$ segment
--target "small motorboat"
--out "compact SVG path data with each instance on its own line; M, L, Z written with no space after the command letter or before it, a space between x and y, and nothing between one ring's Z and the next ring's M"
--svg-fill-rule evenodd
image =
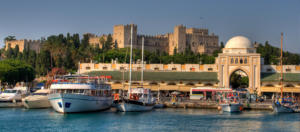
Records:
M42 90L38 90L32 94L22 99L23 105L26 107L24 108L32 109L43 108L47 108L51 107L51 105L48 99L48 95L50 91L49 89L40 89Z

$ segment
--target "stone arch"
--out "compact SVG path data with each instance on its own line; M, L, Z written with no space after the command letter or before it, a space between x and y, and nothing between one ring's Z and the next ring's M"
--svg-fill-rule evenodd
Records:
M121 82L119 81L115 81L112 83L117 84L121 84Z
M140 85L140 83L138 82L132 82L132 85Z
M176 85L176 83L174 82L168 82L167 85Z
M188 86L194 86L195 84L193 82L189 82L184 85Z
M265 87L274 87L274 85L272 84L266 84Z
M229 72L228 81L228 86L230 86L230 81L232 74L236 72L237 71L241 70L243 72L247 75L249 81L248 84L248 88L250 88L253 81L251 77L251 73L250 75L249 71L242 67L237 67L235 68Z
M213 84L211 83L205 83L204 86L213 86Z
M296 87L294 85L289 83L290 84L287 84L283 87Z
M158 82L153 81L148 84L150 85L158 85Z

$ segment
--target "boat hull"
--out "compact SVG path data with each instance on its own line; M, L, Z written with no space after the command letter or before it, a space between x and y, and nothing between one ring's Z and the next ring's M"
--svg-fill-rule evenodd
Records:
M21 100L7 100L3 101L5 100L0 100L0 108L10 108L19 107L23 107L23 104Z
M29 98L25 98L22 100L23 104L25 107L25 108L32 109L46 108L50 108L51 106L50 102L49 101L47 96L41 96L36 99Z
M81 112L98 111L110 108L112 103L112 97L107 97L91 96L75 94L68 94L57 93L53 94L50 94L48 97L51 105L53 109L60 113L70 113Z
M242 104L220 104L221 108L222 106L222 111L227 112L240 112L241 110Z
M137 112L146 111L150 111L154 108L154 104L146 105L138 103L128 102L120 102L116 104L115 103L115 107L116 107L118 111L125 112Z
M273 103L272 107L273 107L274 112L279 113L292 113L295 111L291 108L286 106L284 106L280 104Z

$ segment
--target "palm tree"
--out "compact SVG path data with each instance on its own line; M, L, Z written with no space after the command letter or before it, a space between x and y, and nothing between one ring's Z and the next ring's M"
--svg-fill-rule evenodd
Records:
M16 37L14 36L8 36L3 40L6 41L16 40Z

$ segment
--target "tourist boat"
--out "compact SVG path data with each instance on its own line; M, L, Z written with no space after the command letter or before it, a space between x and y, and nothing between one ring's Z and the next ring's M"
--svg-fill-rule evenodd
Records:
M12 89L7 89L3 91L0 95L0 107L22 107L22 97L24 97L26 93L27 87L16 87Z
M282 96L278 97L275 101L274 100L272 105L274 112L279 113L290 113L295 112L293 108L292 107L292 101L285 101L288 99L283 98L283 65L282 67L283 60L282 62L283 54L283 33L281 33L281 54L280 58L281 74L280 80L281 88L281 95Z
M237 95L233 95L236 93L227 93L227 97L223 99L219 100L221 101L219 105L220 109L224 112L239 112L243 109L243 105L240 102L240 100L238 96Z
M112 77L108 76L104 76L106 77L100 76L102 77L77 77L72 80L61 82L56 80L54 84L53 82L50 87L50 93L48 96L48 98L53 109L60 113L65 113L84 112L104 110L110 108L112 103L111 89L111 85L106 83L107 79Z
M38 90L32 94L22 99L23 104L25 107L26 108L30 109L43 108L47 108L51 107L50 103L48 99L48 95L50 90L48 89L40 89L42 90Z
M130 56L130 63L129 82L129 87L128 92L126 97L122 97L122 99L120 100L115 100L114 102L114 106L119 110L117 111L126 112L131 112L148 111L152 110L155 104L152 96L151 91L149 88L144 88L143 85L143 67L144 63L143 59L144 45L144 38L142 38L142 63L141 74L142 72L141 78L141 82L142 86L137 88L131 88L131 84L132 66L132 37L133 27L131 27L131 37Z

